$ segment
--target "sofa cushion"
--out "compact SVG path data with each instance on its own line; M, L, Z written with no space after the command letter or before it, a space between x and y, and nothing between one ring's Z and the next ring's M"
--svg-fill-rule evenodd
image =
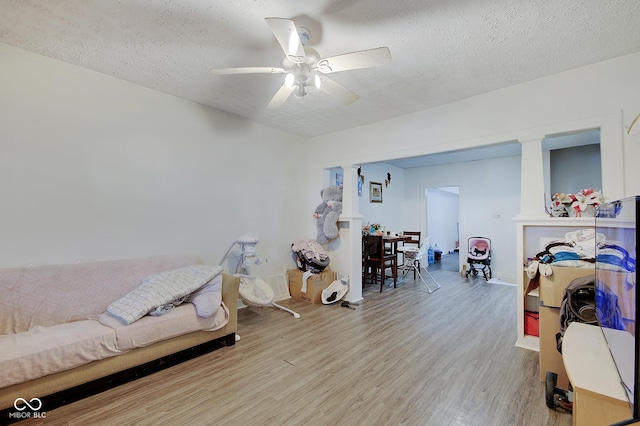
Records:
M27 331L34 326L48 326L86 319L95 319L104 311L110 303L137 287L144 278L153 273L177 268L198 263L197 257L193 255L174 255L135 259L130 259L91 263L8 269L0 269L0 335Z
M125 325L117 319L105 312L99 316L98 322L115 330L118 350L127 351L139 347L147 346L156 342L191 332L203 330L212 331L223 327L229 320L229 309L222 303L215 315L205 318L196 315L194 305L188 303L178 306L163 316L145 316L129 325Z
M117 355L121 353L117 348L115 331L93 320L84 320L48 327L36 326L26 332L0 336L0 388L76 367L97 360Z

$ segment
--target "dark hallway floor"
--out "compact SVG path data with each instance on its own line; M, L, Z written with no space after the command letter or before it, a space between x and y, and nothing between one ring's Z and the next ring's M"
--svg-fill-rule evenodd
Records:
M434 270L446 270L450 271L459 272L459 252L454 252L452 253L443 253L440 261L435 262L429 265L427 269Z

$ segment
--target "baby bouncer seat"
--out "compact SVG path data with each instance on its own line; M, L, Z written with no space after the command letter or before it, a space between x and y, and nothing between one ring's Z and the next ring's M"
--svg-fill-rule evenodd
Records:
M477 276L479 272L482 272L484 278L487 282L492 277L492 273L490 265L491 263L491 240L486 237L470 237L468 240L468 249L467 258L468 266L466 272L466 277L468 278L470 274Z
M249 233L241 236L234 242L231 245L220 262L220 267L229 256L234 246L239 245L241 249L236 256L238 260L235 269L235 276L240 277L239 297L246 306L258 308L273 307L291 314L297 319L301 316L292 310L274 302L275 295L273 289L261 278L250 274L249 265L249 260L256 257L255 247L259 241L258 235ZM261 259L257 258L255 263L260 263Z
M239 296L244 304L249 307L259 308L272 307L291 313L296 319L300 318L300 315L292 310L276 303L274 300L275 295L273 289L261 278L254 276L242 274L233 274L240 278Z

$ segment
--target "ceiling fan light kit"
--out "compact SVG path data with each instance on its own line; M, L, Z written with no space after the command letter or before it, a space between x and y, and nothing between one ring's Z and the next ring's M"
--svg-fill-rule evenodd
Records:
M285 86L289 88L293 86L295 82L295 77L293 73L287 73L287 75L285 77Z
M390 62L391 56L389 49L385 47L353 52L322 59L316 50L307 46L310 36L308 29L304 28L298 29L292 20L281 18L264 18L284 52L283 68L265 67L212 68L211 73L215 75L248 74L268 73L275 74L286 73L283 84L268 104L267 109L277 108L283 105L292 93L295 97L302 98L307 94L305 88L312 87L322 91L346 105L353 103L360 97L323 74L329 73L380 66Z

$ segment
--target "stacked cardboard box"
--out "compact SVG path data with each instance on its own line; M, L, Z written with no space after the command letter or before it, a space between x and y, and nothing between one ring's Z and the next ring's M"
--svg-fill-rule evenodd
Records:
M595 276L595 271L593 266L582 268L568 267L552 267L553 274L547 277L540 276L540 306L539 311L540 323L539 327L540 337L539 363L540 367L540 380L545 381L547 371L556 373L558 377L557 386L567 389L569 381L564 365L561 353L557 351L556 334L560 332L559 313L565 289L574 279L589 275Z
M322 300L321 296L323 290L327 288L330 284L338 278L336 272L329 270L325 270L318 274L312 274L307 280L306 292L302 292L303 284L303 276L304 272L296 269L288 271L290 297L315 304L321 304Z

